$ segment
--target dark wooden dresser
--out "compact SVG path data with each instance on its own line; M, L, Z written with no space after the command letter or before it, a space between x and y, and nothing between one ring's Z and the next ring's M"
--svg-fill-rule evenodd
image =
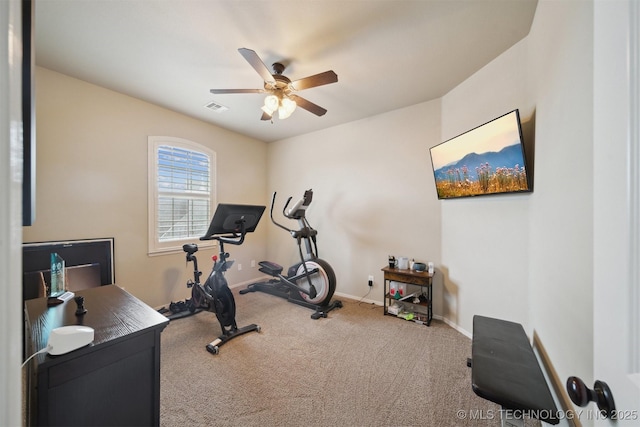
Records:
M72 299L56 306L48 307L46 297L25 301L25 349L28 356L46 347L51 330L58 327L72 325L84 325L95 329L93 344L59 356L39 354L28 363L26 399L27 425L38 425L93 426L98 425L121 426L158 426L160 407L160 334L169 322L167 318L114 284L78 291L74 295L84 297L85 314L76 316L77 303Z

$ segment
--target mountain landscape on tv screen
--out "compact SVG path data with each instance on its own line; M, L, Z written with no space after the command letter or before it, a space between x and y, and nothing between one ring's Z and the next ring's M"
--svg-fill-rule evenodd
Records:
M435 171L435 177L436 181L445 180L449 179L449 172L452 170L461 170L466 167L468 174L468 179L474 181L478 181L477 169L484 165L488 164L493 172L498 168L513 168L518 164L519 168L524 168L524 161L520 144L516 143L505 147L497 152L486 152L481 154L473 153L466 154L462 159L444 166Z

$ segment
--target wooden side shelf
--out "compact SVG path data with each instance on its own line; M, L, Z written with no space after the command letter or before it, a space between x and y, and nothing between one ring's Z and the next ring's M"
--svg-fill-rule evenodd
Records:
M403 269L384 267L382 270L384 274L384 314L387 315L397 316L389 311L389 307L394 301L399 301L389 294L390 282L393 281L419 286L426 289L426 301L423 293L421 293L420 303L414 303L408 300L401 301L404 304L426 308L426 325L430 326L433 317L432 302L432 290L433 274L430 274L426 271L420 272L408 269Z

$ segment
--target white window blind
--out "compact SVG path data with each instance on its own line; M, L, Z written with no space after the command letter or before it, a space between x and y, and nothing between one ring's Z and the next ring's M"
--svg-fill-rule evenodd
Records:
M211 218L215 192L213 187L215 166L215 153L205 147L192 142L176 138L162 137L149 137L149 161L153 166L150 170L150 200L150 222L149 233L150 253L172 250L180 250L183 242L196 240L205 234Z

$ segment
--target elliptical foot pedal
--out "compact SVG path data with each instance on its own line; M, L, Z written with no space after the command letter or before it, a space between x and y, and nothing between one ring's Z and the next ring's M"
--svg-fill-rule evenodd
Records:
M329 304L325 306L315 306L315 312L311 315L311 319L316 320L320 318L327 318L329 312L335 309L343 307L343 303L339 300L334 300Z
M277 276L282 272L283 268L282 266L276 263L268 261L260 261L259 264L261 268L259 268L259 271L267 274L273 276Z
M328 316L327 312L323 311L322 311L319 309L311 315L311 319L316 320L320 318L327 318Z
M239 293L241 295L242 295L246 294L250 292L254 292L256 291L252 285L248 285L248 287L240 290Z

